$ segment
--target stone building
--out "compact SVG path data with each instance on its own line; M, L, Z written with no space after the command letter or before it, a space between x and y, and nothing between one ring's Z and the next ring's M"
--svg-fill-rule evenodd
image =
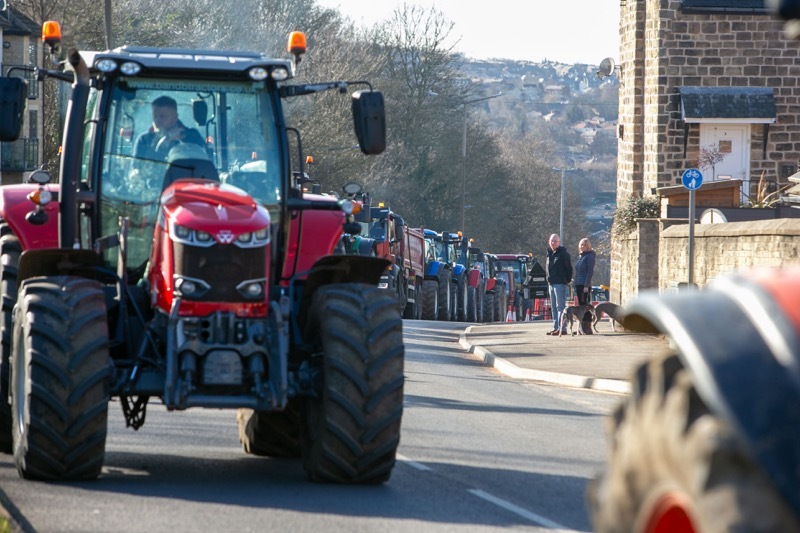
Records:
M40 26L11 7L0 11L0 34L2 42L0 53L0 66L3 76L22 77L27 80L28 97L21 136L17 141L0 143L0 184L4 185L22 182L25 177L41 165L43 144L41 140L43 131L43 113L41 85L35 81L34 68L42 65L42 54Z
M618 139L617 204L622 205L630 195L655 196L658 188L679 185L684 170L697 165L702 155L712 154L720 161L702 169L705 182L723 179L741 180L741 204L752 201L760 179L764 179L771 191L788 182L787 178L796 172L800 154L800 43L784 35L782 21L771 15L762 0L620 0L619 114ZM618 244L612 257L612 300L625 301L631 295L614 295L614 287L622 287L624 274L635 267L624 263L631 257Z

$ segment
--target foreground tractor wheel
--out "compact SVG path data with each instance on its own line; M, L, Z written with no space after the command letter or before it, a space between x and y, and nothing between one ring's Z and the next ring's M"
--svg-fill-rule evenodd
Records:
M590 485L589 496L595 529L599 532L654 532L799 531L800 525L743 448L730 426L710 411L698 396L689 374L675 354L656 358L640 368L635 377L630 398L612 416L609 426L610 438L608 471Z
M10 387L10 358L12 339L12 313L17 297L17 268L21 247L17 238L11 235L5 235L2 229L0 229L0 259L0 346L1 350L0 355L0 452L7 453L12 453L12 420L9 391ZM0 226L8 227L5 223Z
M450 270L442 269L438 281L438 320L443 321L447 321L451 320L451 314L454 310L451 307L451 293L450 295L451 275Z
M26 479L54 480L86 480L98 477L103 466L107 428L110 369L106 307L102 288L97 282L76 277L60 276L48 278L32 278L22 285L13 318L12 387L12 401L14 456L19 474Z
M333 284L321 287L314 295L307 331L315 335L323 377L319 398L307 398L303 424L303 465L311 480L343 483L380 483L388 480L396 460L403 406L403 382L404 349L402 337L402 322L393 299L379 289L364 284Z
M421 318L424 320L437 320L438 304L439 293L437 280L424 280L422 286L421 302L422 312Z
M237 413L240 440L246 453L261 456L289 458L297 458L301 457L300 416L300 402L295 400L289 402L285 410L276 412L262 412L249 409L239 409Z

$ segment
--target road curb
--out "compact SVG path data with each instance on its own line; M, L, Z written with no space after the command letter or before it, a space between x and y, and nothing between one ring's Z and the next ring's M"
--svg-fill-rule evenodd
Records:
M459 337L459 345L487 365L494 368L503 374L509 377L553 384L576 388L581 388L623 394L630 394L630 382L619 380L598 378L562 373L521 368L478 345L474 345L467 340L467 333L471 331L473 326L469 326Z

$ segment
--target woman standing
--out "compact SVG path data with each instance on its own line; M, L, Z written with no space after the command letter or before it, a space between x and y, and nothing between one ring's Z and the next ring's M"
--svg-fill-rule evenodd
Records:
M588 238L582 238L579 243L579 257L575 264L575 288L578 299L578 305L584 305L590 303L591 299L591 295L592 279L596 255Z

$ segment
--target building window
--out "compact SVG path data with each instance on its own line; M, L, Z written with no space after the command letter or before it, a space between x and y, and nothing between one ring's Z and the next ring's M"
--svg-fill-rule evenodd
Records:
M28 119L29 133L28 137L32 139L38 138L38 110L29 110L28 115Z
M28 45L29 51L28 64L32 66L38 66L38 41L35 39L30 39L29 46Z

